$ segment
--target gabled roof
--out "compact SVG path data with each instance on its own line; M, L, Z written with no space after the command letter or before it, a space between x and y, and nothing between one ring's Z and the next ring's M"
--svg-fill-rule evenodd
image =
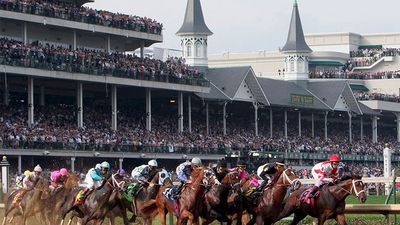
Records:
M365 115L375 116L379 116L382 115L378 112L370 108L364 104L360 102L358 102L360 108L364 116Z
M312 52L312 51L305 41L304 35L300 18L298 9L298 5L296 1L293 6L291 21L289 29L287 41L285 45L282 49L283 52Z
M176 34L180 36L187 35L191 35L195 34L200 35L206 35L208 36L213 34L210 29L209 29L205 23L202 11L200 0L188 0L186 10L185 16L183 24Z
M292 82L271 79L258 77L258 80L270 104L270 105L288 107L305 108L323 110L331 110L329 107L307 90L299 86Z
M308 90L318 97L331 108L335 111L335 106L341 96L343 97L350 111L356 114L362 114L358 103L356 100L348 82L344 80L339 80L337 81L313 81L308 83Z
M196 93L197 96L203 99L209 100L212 101L228 101L233 100L230 98L223 92L211 82L210 83L210 92L208 93Z
M239 67L217 68L209 68L206 73L206 78L218 88L226 94L229 98L233 99L240 85L245 78L250 69L249 65L244 67Z

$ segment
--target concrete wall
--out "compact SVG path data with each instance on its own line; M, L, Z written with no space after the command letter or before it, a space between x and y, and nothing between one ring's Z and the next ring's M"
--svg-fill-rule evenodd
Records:
M364 80L364 83L367 88L372 92L376 92L381 93L395 95L400 95L400 79L382 79L378 80Z

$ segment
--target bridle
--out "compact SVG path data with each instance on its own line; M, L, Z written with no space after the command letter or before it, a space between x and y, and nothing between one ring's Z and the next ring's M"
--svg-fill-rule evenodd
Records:
M297 186L297 185L299 182L298 178L296 178L292 180L286 173L289 169L285 169L287 170L284 170L282 174L283 174L283 184L279 185L278 183L277 186L282 186L289 187L293 186L293 187ZM293 173L294 175L293 171L290 171L292 175Z
M359 198L359 195L364 192L366 191L364 189L360 191L357 191L356 187L356 183L361 182L363 181L361 180L356 180L352 179L352 186L349 192L347 189L346 189L342 187L339 187L346 192L351 195L354 191L355 196L358 198Z
M122 190L125 184L125 181L123 180L119 182L116 180L115 175L117 174L112 174L111 178L111 182L107 181L109 182L111 186L115 188L116 187L121 190Z

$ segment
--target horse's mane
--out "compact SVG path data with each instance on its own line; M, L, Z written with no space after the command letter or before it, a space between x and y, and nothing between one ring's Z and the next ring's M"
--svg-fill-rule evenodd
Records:
M206 168L202 167L197 168L193 169L192 174L192 183L201 183L202 180L204 175L204 169Z
M76 174L74 173L70 173L68 176L67 180L64 186L65 186L65 188L69 190L77 186L78 186L78 179Z
M274 174L272 182L274 184L278 181L280 177L285 170L281 172L278 171Z

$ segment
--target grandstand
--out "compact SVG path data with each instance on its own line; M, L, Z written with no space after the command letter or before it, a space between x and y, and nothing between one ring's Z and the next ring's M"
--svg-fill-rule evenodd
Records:
M114 167L132 168L139 162L153 158L160 159L165 166L172 165L171 160L185 160L197 155L206 160L214 160L226 157L232 162L243 156L252 164L258 164L257 160L283 155L295 165L307 165L326 158L332 152L342 153L345 163L356 162L381 166L383 143L390 142L395 151L394 162L400 163L399 147L400 135L400 110L397 98L384 95L376 88L376 94L368 94L362 89L370 87L368 81L352 82L345 80L309 80L309 72L312 68L312 49L305 42L297 4L294 5L287 42L279 59L285 66L285 79L279 80L262 77L250 66L222 66L217 68L209 67L207 48L208 37L212 34L203 17L200 0L189 0L182 26L177 33L181 40L183 58L170 57L163 61L144 57L144 48L162 41L161 24L153 20L101 11L96 13L78 3L46 3L42 5L31 5L23 0L17 0L10 3L2 1L0 9L0 44L1 81L0 136L1 153L7 155L18 172L40 163L50 167L65 165L82 170L105 158L111 161ZM139 56L126 54L140 49ZM344 57L345 53L336 53L337 58ZM60 11L59 4L67 9ZM355 92L356 87L362 90Z

